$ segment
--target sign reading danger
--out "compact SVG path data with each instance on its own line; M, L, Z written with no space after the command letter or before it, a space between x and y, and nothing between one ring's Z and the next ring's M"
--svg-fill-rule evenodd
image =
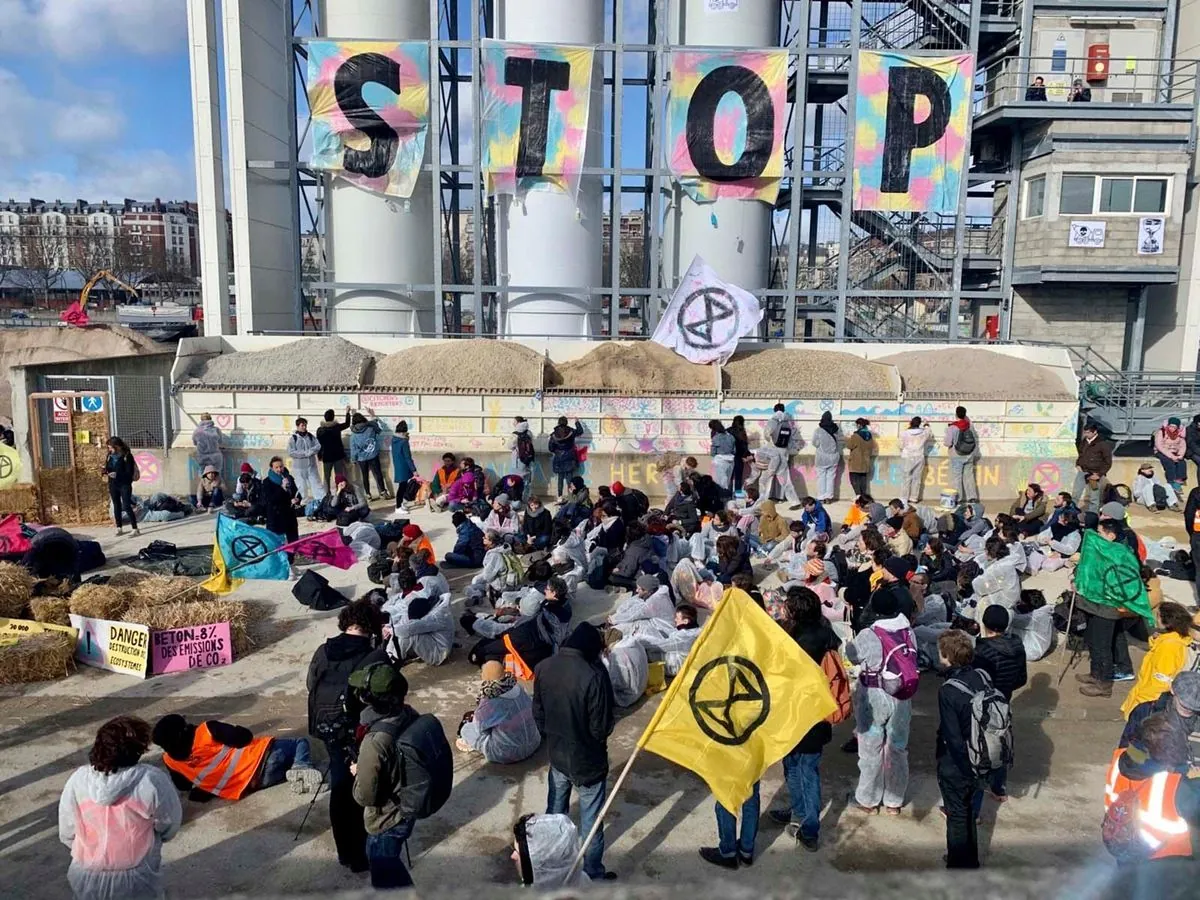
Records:
M71 623L79 632L74 659L84 664L142 678L146 677L149 667L150 629L144 625L91 618L70 614Z

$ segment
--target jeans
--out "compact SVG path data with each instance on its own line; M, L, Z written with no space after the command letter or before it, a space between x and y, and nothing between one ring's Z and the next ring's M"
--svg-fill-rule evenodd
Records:
M946 863L948 868L978 868L977 826L974 799L978 789L978 779L962 772L947 753L937 761L937 778L946 815L946 836L947 854Z
M958 492L959 502L975 502L979 500L979 493L976 481L976 458L974 454L966 456L958 455L952 448L949 455L951 472L951 484Z
M217 488L206 495L202 495L197 499L200 501L198 505L202 508L218 510L223 507L225 499L223 492L220 488Z
M1186 483L1187 479L1187 473L1186 460L1173 460L1160 453L1155 452L1155 456L1159 459L1163 467L1165 480L1169 483L1173 484L1178 483Z
M816 498L823 502L833 501L835 497L838 466L835 462L833 466L817 466L817 491Z
M1096 680L1105 682L1112 681L1115 670L1122 673L1131 673L1133 669L1128 647L1127 632L1129 628L1136 620L1132 618L1109 619L1089 613L1087 620L1087 628L1085 635L1089 650L1090 660L1090 673Z
M305 738L274 738L258 774L256 788L264 789L286 782L286 772L293 768L311 768L309 741Z
M793 751L783 758L784 775L790 799L792 820L800 824L800 835L806 838L816 839L819 834L821 799L820 764L822 752L804 753Z
M903 500L915 502L919 500L923 483L925 460L923 456L914 459L902 461L904 468L902 492L900 496Z
M860 778L855 792L855 801L862 807L875 808L882 804L895 809L903 807L909 778L908 745L912 711L911 700L897 700L880 688L866 688L859 686L855 694L856 733L858 737Z
M482 564L482 559L476 560L467 554L451 551L446 554L444 558L444 565L449 567L472 568L479 568Z
M870 472L865 472L859 473L853 472L849 472L849 480L855 496L859 496L870 493Z
M1200 559L1200 533L1190 535L1190 550L1193 560ZM1200 564L1196 568L1196 586L1197 598L1200 598Z
M726 858L734 857L738 853L752 859L754 854L760 814L760 800L759 783L755 782L751 796L743 804L741 811L741 828L739 836L736 817L718 803L715 807L718 835L718 848L720 855Z
M339 861L346 865L360 864L366 861L366 835L362 808L353 800L352 789L354 779L349 770L350 761L339 743L324 741L329 759L329 813L332 833Z
M370 870L372 887L378 889L405 888L413 886L413 881L403 861L402 855L404 847L412 833L415 824L414 820L405 819L392 828L378 834L368 834L366 840L366 852Z
M565 488L570 479L574 476L572 474L557 473L557 497L563 497Z
M743 489L744 478L746 467L746 461L743 459L735 459L732 474L732 487L735 492Z
M335 474L346 478L346 470L345 459L341 459L333 462L326 461L322 461L323 479L323 484L326 494L330 494L330 475Z
M305 502L312 500L320 500L327 494L317 470L316 461L309 461L297 465L291 472L298 492Z
M580 815L578 832L581 841L585 840L598 818L606 799L607 783L605 779L588 786L574 785L566 775L550 766L548 778L547 814L568 814L570 798L573 787L579 794ZM586 874L594 880L603 878L606 870L603 863L604 843L604 830L601 824L586 851L583 868Z
M132 493L132 484L120 483L111 478L108 483L109 493L116 527L120 528L123 524L122 512L128 516L131 526L136 529L138 524L133 510Z
M375 480L381 495L387 495L387 490L383 478L381 466L378 456L372 459L359 461L358 466L363 488L367 495L370 496L370 481L369 476L374 475Z

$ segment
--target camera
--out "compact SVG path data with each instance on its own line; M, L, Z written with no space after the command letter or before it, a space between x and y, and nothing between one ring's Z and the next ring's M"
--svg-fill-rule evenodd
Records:
M359 749L358 732L357 726L342 716L332 721L319 723L316 727L316 736L323 741L340 749L348 762L357 763Z

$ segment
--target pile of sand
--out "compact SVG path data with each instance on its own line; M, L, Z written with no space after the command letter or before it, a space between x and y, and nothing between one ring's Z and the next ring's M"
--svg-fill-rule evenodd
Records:
M723 386L726 391L760 396L836 398L846 396L886 397L896 395L889 367L844 352L780 348L776 347L736 353L724 367L722 374Z
M981 348L959 348L902 352L877 359L879 363L895 365L900 372L906 396L928 393L951 395L955 398L987 400L1017 398L1033 400L1068 400L1076 398L1054 373L1037 364Z
M11 420L11 390L9 371L10 367L40 363L65 362L88 359L129 356L168 352L167 348L136 332L123 327L98 325L84 328L49 326L45 327L9 328L0 330L0 417Z
M363 384L370 364L376 357L373 353L340 337L327 337L299 340L265 350L228 353L205 360L189 378L191 382L212 386L286 387L295 389L318 386L323 389L353 389Z
M373 382L374 387L403 391L537 391L542 389L545 360L541 354L519 344L498 340L470 339L466 340L448 340L433 344L424 344L388 355L376 363Z
M713 367L690 363L672 350L650 341L632 343L608 341L601 344L582 357L573 361L547 365L547 388L605 390L634 396L667 392L715 393L716 384Z

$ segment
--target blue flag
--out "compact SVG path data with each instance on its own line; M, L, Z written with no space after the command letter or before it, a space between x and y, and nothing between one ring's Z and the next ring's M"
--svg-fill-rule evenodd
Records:
M252 526L220 514L217 521L216 543L227 570L232 577L248 579L287 580L290 576L290 568L286 553L274 552L284 545L285 538L263 529Z

